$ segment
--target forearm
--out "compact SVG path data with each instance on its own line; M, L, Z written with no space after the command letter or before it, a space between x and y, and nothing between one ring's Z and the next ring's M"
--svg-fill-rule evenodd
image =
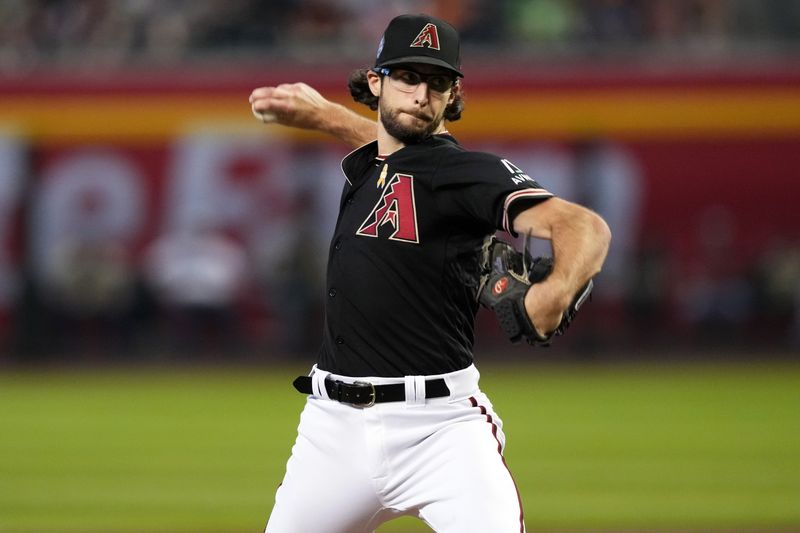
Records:
M376 122L360 115L340 104L331 103L327 112L321 115L321 121L318 129L322 132L326 133L344 142L355 148L371 142L377 138L377 126Z
M609 247L611 236L608 226L600 216L585 207L557 198L551 198L522 212L515 218L513 226L517 233L551 241L555 261L554 278L579 287L600 271Z
M611 235L607 224L595 213L576 204L553 198L523 212L514 220L514 229L519 233L550 240L553 248L554 265L553 270L546 280L536 285L526 296L526 308L533 323L542 334L550 331L558 325L563 311L568 307L578 290L600 271L608 251Z
M580 216L575 216L560 221L552 227L551 242L554 260L554 268L551 274L552 281L562 283L568 294L572 294L589 280L600 272L610 244L610 232L608 227L602 219L590 211L584 209Z
M360 115L340 104L328 100L313 88L302 82L288 84L282 84L275 87L261 87L254 90L248 99L253 112L265 123L276 123L282 125L326 133L357 148L377 138L377 123ZM270 120L264 120L268 116Z

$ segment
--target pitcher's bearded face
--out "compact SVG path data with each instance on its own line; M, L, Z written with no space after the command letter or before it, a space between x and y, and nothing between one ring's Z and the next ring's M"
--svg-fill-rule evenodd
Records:
M381 97L379 101L380 113L380 119L387 133L406 145L420 142L437 131L443 120L444 106L436 116L432 115L430 108L405 111L399 107L392 108L385 97Z
M381 80L379 104L380 120L387 133L404 144L411 144L419 142L440 130L447 105L454 99L455 80L447 70L428 65L413 65L387 69Z

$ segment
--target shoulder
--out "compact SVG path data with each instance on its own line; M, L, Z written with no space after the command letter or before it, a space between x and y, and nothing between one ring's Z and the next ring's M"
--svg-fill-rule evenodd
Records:
M342 170L346 177L351 175L361 169L366 165L372 162L377 155L378 151L377 144L377 139L360 147L347 154L342 160L341 165Z
M524 173L509 161L498 155L486 152L465 150L462 146L458 146L443 153L437 174L437 180L441 185L495 182L514 184L518 184L525 181Z
M476 167L482 171L505 168L503 159L499 156L492 153L468 150L459 144L454 137L448 134L440 134L435 136L429 141L428 145L438 151L442 159L443 167Z
M453 155L464 151L452 137L445 135L434 135L419 143L407 145L390 156L387 162L393 169L410 173L420 179L429 183L433 180L447 160Z

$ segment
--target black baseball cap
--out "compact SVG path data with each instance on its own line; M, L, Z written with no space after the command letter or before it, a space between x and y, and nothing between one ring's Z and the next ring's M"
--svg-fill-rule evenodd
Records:
M456 29L449 23L424 14L398 16L391 20L385 31L378 47L375 68L408 63L422 63L443 67L463 78L463 74L460 70L460 38Z

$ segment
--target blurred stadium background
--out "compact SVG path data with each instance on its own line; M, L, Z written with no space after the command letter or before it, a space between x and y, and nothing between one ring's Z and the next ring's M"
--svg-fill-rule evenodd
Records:
M257 369L234 375L242 382L309 366L318 347L328 238L334 225L341 180L339 161L350 149L324 136L259 124L251 117L247 97L255 86L307 81L328 97L365 113L348 99L345 77L352 69L370 65L382 29L396 13L423 11L448 19L462 31L466 114L449 128L467 147L502 153L553 192L601 212L614 231L612 251L592 301L568 335L547 351L509 346L487 313L479 315L478 364L490 371L540 361L567 365L559 369L530 367L531 376L571 376L613 375L617 364L662 368L663 361L702 362L701 376L730 373L755 377L731 382L766 386L752 411L785 409L754 431L779 442L773 478L754 466L759 492L783 489L773 501L800 501L800 432L798 387L757 376L781 376L799 386L800 315L800 2L789 0L386 0L0 0L0 400L0 455L12 458L30 448L24 428L48 426L65 396L44 397L53 379L77 395L97 384L97 371L135 375L133 382L111 376L99 390L159 388L150 382L175 372L179 391L188 368L233 365ZM176 521L127 527L83 521L76 507L60 515L46 498L21 501L10 496L38 492L31 473L47 470L43 463L8 460L0 471L0 531L177 531L199 525ZM252 506L267 513L302 401L290 396L284 435L254 437L282 442L268 474L251 464L265 479ZM641 520L544 520L532 523L550 527L643 527ZM800 531L800 515L789 511L780 518L744 521L745 526ZM223 513L205 522L205 531L249 529L240 515L226 522ZM732 520L681 521L679 517L660 526L739 527ZM75 525L46 525L26 518L75 514ZM71 428L43 435L57 443ZM266 414L253 412L249 423L258 424ZM272 450L253 451L253 464ZM102 392L87 397L109 401ZM527 424L524 411L514 423Z

